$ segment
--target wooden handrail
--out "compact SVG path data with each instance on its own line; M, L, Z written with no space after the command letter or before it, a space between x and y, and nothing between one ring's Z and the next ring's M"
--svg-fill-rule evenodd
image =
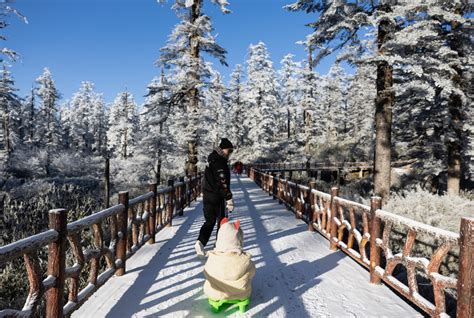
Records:
M255 163L250 166L263 171L271 172L290 171L298 170L302 171L309 170L332 170L355 169L371 170L374 165L372 161L364 162L350 162L346 161L342 162L334 162L323 161L319 162L303 162L281 163ZM411 159L409 160L404 160L394 161L391 163L392 167L397 167L412 164L418 161L415 159Z
M248 173L250 178L262 188L288 207L298 217L312 225L307 227L311 231L315 230L328 239L331 247L340 249L363 266L370 269L370 282L376 284L382 281L395 289L430 316L438 317L446 314L445 289L457 289L457 317L472 317L474 310L474 272L473 268L474 236L474 218L462 217L460 234L434 227L385 211L381 209L381 200L378 196L371 199L371 207L339 197L337 186L333 188L330 194L314 189L315 183L308 187L258 169L253 164ZM411 256L417 235L432 237L437 243L438 247L433 255L425 257ZM438 269L446 255L455 248L460 249L458 278L441 274ZM393 254L389 244L394 225L407 230L405 244L401 253ZM421 270L430 281L433 287L434 303L418 293L416 270ZM391 274L397 265L403 265L407 271L408 284L404 284ZM385 266L381 266L381 255L385 258ZM366 255L367 243L370 247L370 254Z
M0 247L0 264L8 262L23 255L28 276L30 291L24 307L20 309L5 308L0 310L0 317L16 316L29 317L35 316L58 317L68 316L76 309L115 273L118 277L126 272L126 260L138 250L145 242L154 243L154 235L165 226L170 226L173 218L200 196L202 185L202 173L190 178L181 178L179 183L158 189L156 184L150 184L148 192L132 199L128 199L128 192L120 192L118 204L106 209L67 224L67 210L62 209L50 210L49 215L50 229L39 234ZM48 268L47 277L43 281L38 250L48 245ZM90 263L89 282L85 288L79 291L79 278L87 263ZM85 250L82 245L82 232L87 229L91 229L93 245ZM67 268L65 252L68 243L71 249L75 264ZM110 244L106 246L103 228L104 221L108 221L110 233ZM46 313L37 312L39 302L46 297ZM65 280L68 279L68 302L63 305ZM99 273L101 257L106 259L107 267L104 272Z

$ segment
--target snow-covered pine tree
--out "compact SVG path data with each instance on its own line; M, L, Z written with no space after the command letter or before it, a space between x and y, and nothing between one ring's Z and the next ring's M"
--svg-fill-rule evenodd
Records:
M325 121L325 126L323 129L323 139L320 141L330 145L337 145L344 141L345 127L346 126L344 113L345 111L345 107L347 84L345 73L339 63L335 63L330 69L328 74L327 74L321 97L321 104L324 111Z
M2 0L0 3L0 32L4 29L9 26L6 18L10 15L15 15L21 19L24 23L28 23L27 19L18 11L10 4L14 2L14 0ZM2 46L0 49L0 62L4 63L6 57L13 61L17 59L19 54L13 50ZM0 40L6 41L6 36L2 33L0 36Z
M285 126L287 134L287 138L290 139L295 135L297 124L296 120L297 116L297 111L298 101L300 97L299 94L300 90L297 75L297 63L293 60L294 56L293 54L287 54L281 61L281 68L278 73L279 77L278 77L280 88L280 99L282 103L282 108L285 109L286 115L286 121Z
M248 58L246 62L247 66L247 81L245 89L245 98L248 110L247 121L250 128L248 138L250 142L249 149L251 152L248 159L252 160L269 158L277 145L275 141L278 133L277 118L279 111L278 97L276 75L265 44L262 41L255 45L250 45L249 50Z
M22 104L22 129L21 138L23 143L31 147L33 145L35 130L35 118L36 114L35 99L35 92L33 87L30 94L24 100Z
M49 69L45 67L43 74L36 79L38 86L36 91L39 102L39 110L36 123L36 127L35 140L37 145L41 148L53 149L57 147L60 141L57 103L60 97L59 93L55 86L55 82Z
M72 135L71 133L72 129L73 113L69 101L65 101L61 106L59 110L59 115L61 131L60 130L61 136L61 147L66 150L70 150L72 147Z
M321 138L324 134L326 127L327 116L321 101L323 93L324 82L325 78L312 70L312 56L309 50L309 57L307 61L303 61L298 71L299 75L299 84L301 97L299 103L299 114L296 120L297 124L295 133L297 142L302 148L301 154L308 158L317 152L321 145L327 142Z
M228 87L229 105L229 110L231 114L230 125L231 123L230 134L230 140L233 142L237 149L234 157L239 157L239 149L244 143L248 129L244 124L245 122L246 110L243 98L244 91L243 74L242 66L238 63L231 74Z
M106 109L103 94L96 93L93 101L90 121L92 133L92 152L97 155L104 156L106 155L107 147L107 134L108 126Z
M303 10L309 12L322 12L320 19L312 25L316 31L310 35L311 42L321 48L319 57L325 56L342 47L353 46L364 52L359 36L364 33L360 27L372 25L376 27L377 54L373 60L378 66L377 72L376 127L376 157L375 191L385 197L389 187L390 127L391 114L389 105L393 104L394 96L392 86L392 66L397 67L396 71L405 74L412 73L411 78L416 79L417 83L411 83L404 88L402 94L413 97L416 92L423 94L430 92L420 92L415 85L426 88L431 85L435 93L434 104L442 101L447 105L443 109L450 126L446 129L447 174L448 193L458 193L461 174L461 161L462 145L465 139L462 129L464 119L463 109L466 86L464 66L470 64L465 61L472 51L472 43L466 26L472 25L472 5L463 0L445 1L359 1L355 2L337 1L311 1L301 0L287 7L291 10ZM420 121L418 125L419 132L424 131L423 125ZM422 77L423 72L429 74L425 81ZM417 97L415 101L423 103L422 98ZM427 129L428 134L432 135L433 129Z
M319 49L315 59L316 64L323 58L343 48L350 46L358 47L360 54L367 49L363 47L359 37L363 33L362 28L368 26L375 26L377 30L377 92L375 120L376 126L374 188L375 193L387 199L390 187L391 151L391 111L394 99L392 84L392 67L389 62L389 58L384 50L384 45L392 36L398 21L399 12L393 13L398 6L391 0L372 1L364 0L355 2L341 1L307 0L299 0L285 7L290 11L304 11L308 13L319 12L318 20L310 25L315 31L307 37L308 45Z
M155 78L148 86L148 91L146 98L140 117L140 140L136 148L137 154L146 158L144 165L146 170L152 171L155 182L161 183L162 175L162 169L163 163L168 161L168 157L173 153L173 141L174 136L169 133L169 126L170 106L167 102L170 96L171 87L169 82L166 79L163 70L160 78Z
M407 22L404 28L395 33L385 46L392 58L396 73L397 103L394 111L398 115L394 126L398 133L397 137L398 145L403 144L406 149L405 155L420 159L417 165L419 174L429 180L439 178L442 171L447 171L447 184L448 194L459 194L461 174L461 160L463 148L466 143L465 125L467 121L466 111L469 107L467 92L468 82L466 75L469 68L469 55L473 48L466 25L473 22L464 16L467 11L466 3L462 1L441 2L432 0L425 3L418 3L405 6L402 10Z
M375 66L367 63L363 63L358 65L355 75L350 79L347 94L347 109L346 116L347 130L346 137L349 143L352 144L351 151L353 161L369 161L373 159L374 133L374 102L376 95L376 88L375 83L376 79L374 70Z
M201 127L199 132L200 140L200 144L199 158L201 162L206 163L206 158L212 150L219 142L221 138L229 138L230 126L230 117L231 115L228 103L228 98L226 88L223 83L219 72L215 70L212 70L212 75L211 82L208 88L204 93L204 109L203 109L200 121Z
M86 154L90 154L101 151L97 148L105 144L105 112L103 99L94 90L94 84L90 82L86 81L81 84L79 91L74 94L69 104L71 114L69 118L71 147L76 151Z
M126 91L118 94L110 109L109 120L109 127L107 133L108 149L113 154L118 157L125 159L132 155L133 146L135 145L139 126L139 118L137 112L137 106L132 95Z
M0 150L3 154L3 159L7 161L15 145L19 141L19 136L18 136L21 123L21 104L20 99L16 94L17 89L14 86L14 81L8 69L8 65L4 63L1 71L0 86L0 110L1 124L2 128L0 132Z
M218 59L222 64L226 65L225 58L226 51L215 41L215 37L212 35L213 29L210 17L203 13L203 0L175 0L173 8L182 21L175 28L169 37L167 45L161 49L161 56L156 64L171 68L175 68L174 87L170 101L179 105L185 110L187 121L186 145L188 157L186 163L186 174L190 175L195 173L198 161L198 133L199 107L202 89L210 75L208 68L202 57L203 52ZM229 13L227 0L212 0L211 2L220 6L223 13Z

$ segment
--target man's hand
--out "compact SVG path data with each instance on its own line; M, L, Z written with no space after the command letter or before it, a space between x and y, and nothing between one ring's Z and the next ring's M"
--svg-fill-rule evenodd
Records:
M234 209L234 203L233 199L230 199L226 201L226 207L229 212L232 212Z

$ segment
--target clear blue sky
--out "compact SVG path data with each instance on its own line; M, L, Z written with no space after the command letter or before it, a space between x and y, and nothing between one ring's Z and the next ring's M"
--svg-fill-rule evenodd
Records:
M21 59L13 64L11 71L21 96L25 96L44 67L49 67L64 101L71 98L72 94L78 90L81 82L87 80L95 83L97 91L103 93L107 103L112 102L118 92L126 88L133 93L138 103L143 102L146 86L159 71L153 64L159 55L159 50L164 44L178 19L170 7L173 0L164 5L158 4L156 0L15 0L14 7L27 17L29 23L25 24L16 18L10 18L11 25L4 31L7 37L6 46L17 51L21 55ZM315 16L302 13L292 13L281 8L292 0L229 0L232 13L224 16L217 6L211 5L209 0L205 0L205 12L211 16L219 42L228 52L227 59L229 67L217 66L218 62L211 60L227 81L234 65L245 61L249 44L265 41L277 69L281 58L288 53L294 54L297 60L306 59L304 49L295 43L303 39L311 30L304 25L315 20ZM326 73L332 61L329 57L316 70L322 73Z

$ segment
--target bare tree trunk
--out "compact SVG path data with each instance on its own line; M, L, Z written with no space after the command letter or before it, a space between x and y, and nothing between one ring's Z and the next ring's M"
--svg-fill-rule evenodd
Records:
M158 150L158 156L156 164L155 173L155 181L158 186L161 182L161 176L162 158L162 154L163 152L161 147L159 147ZM164 122L162 120L159 125L160 125L160 130L159 128L160 136L162 136Z
M460 190L461 168L461 149L460 145L456 142L448 142L448 167L447 190L448 195L459 195Z
M161 171L162 161L160 157L157 161L156 166L155 177L155 181L158 185L161 184Z
M305 149L306 157L309 157L310 153L310 143L312 131L312 115L308 114L307 105L304 105L303 114L303 119L305 127L306 133ZM312 47L308 45L308 67L309 75L308 82L311 86L310 91L309 93L311 98L313 97L312 78L313 62L312 51Z
M30 121L29 126L30 124L30 138L31 146L33 146L34 134L35 128L34 119L35 114L34 105L34 90L32 87L31 94L32 98L30 106L31 106L30 111L30 115L29 117Z
M129 130L125 129L124 134L124 142L122 146L122 156L125 160L127 157L127 131Z
M8 158L11 152L10 130L9 120L9 116L8 114L4 114L3 118L4 124L3 122L4 134L5 149L7 156Z
M391 157L391 136L392 114L392 109L394 101L394 93L392 88L393 82L393 69L387 62L383 61L377 65L377 78L376 83L377 93L375 109L375 128L376 134L374 160L374 191L375 195L382 196L383 202L387 201L390 191ZM379 56L384 54L382 47L392 31L392 26L390 22L385 20L380 22L378 29L378 42Z
M291 113L290 108L287 108L287 138L290 139L291 137Z
M193 175L197 173L197 166L198 160L197 156L198 152L198 136L196 130L192 132L192 136L188 143L188 157L185 169L186 175ZM190 90L189 97L189 106L188 111L191 115L191 121L197 121L198 116L199 98L199 92L196 86L200 80L199 72L196 68L192 74L192 78L194 87ZM199 62L199 49L198 34L193 34L190 38L190 55L192 60L194 60L194 66L198 68ZM195 0L191 8L190 17L191 15L190 23L194 24L197 19L201 16L202 0ZM195 122L190 126L196 128Z
M110 160L108 156L106 156L105 161L104 181L105 185L105 208L108 208L110 205Z
M122 148L122 157L126 159L127 157L128 136L128 124L125 128L124 135L124 142ZM128 121L128 92L125 92L124 105L125 113L124 111L125 120Z
M462 128L462 109L463 103L461 97L456 93L452 93L450 97L448 107L450 119L448 129L456 138L449 138L447 142L448 161L447 178L447 193L450 195L459 195L460 190L461 170L461 152L463 135ZM460 39L457 33L461 23L455 22L451 22L452 34L449 41L451 49L457 52L460 57L464 56ZM463 76L461 68L455 67L457 74L451 79L458 87L462 87ZM462 11L457 13L462 15Z

